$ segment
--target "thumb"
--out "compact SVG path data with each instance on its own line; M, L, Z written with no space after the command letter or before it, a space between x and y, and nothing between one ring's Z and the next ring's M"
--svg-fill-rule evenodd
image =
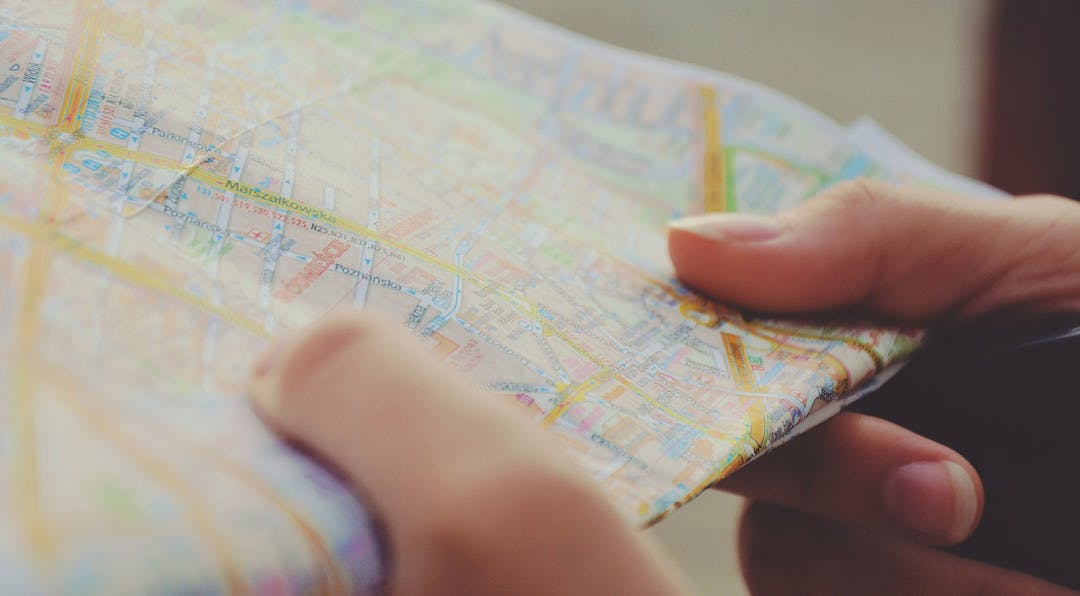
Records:
M1058 197L1042 196L1006 201L982 200L924 188L894 186L875 181L855 181L839 185L789 211L772 217L742 214L707 214L671 222L668 247L678 275L687 283L719 299L755 309L774 311L810 311L855 306L898 319L921 320L950 316L965 320L1000 311L1060 311L1080 308L1080 205Z
M422 351L415 341L393 325L364 313L343 313L327 317L309 329L276 344L254 368L249 391L259 414L273 429L331 463L365 498L367 504L381 519L392 564L388 593L399 596L414 595L512 593L519 594L595 594L612 582L622 594L661 594L679 591L678 581L646 540L626 524L593 483L557 449L558 445L510 404L474 389Z

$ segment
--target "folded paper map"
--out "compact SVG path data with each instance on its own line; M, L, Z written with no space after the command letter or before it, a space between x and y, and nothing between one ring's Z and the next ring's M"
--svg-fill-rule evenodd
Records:
M836 408L919 344L920 330L792 321L746 315L695 294L675 281L665 249L665 221L704 210L766 212L784 209L841 180L862 176L941 185L966 184L907 157L864 125L858 135L789 99L737 79L650 59L588 41L493 5L455 0L262 2L3 0L0 11L0 505L0 594L366 592L379 584L385 571L365 508L336 477L272 437L251 413L241 392L250 363L275 333L305 325L333 310L371 307L412 330L425 347L496 397L516 401L580 463L629 521L651 523L765 450Z

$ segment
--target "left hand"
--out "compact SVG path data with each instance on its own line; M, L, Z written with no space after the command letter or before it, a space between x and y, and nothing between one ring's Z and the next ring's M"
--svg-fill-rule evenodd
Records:
M596 487L539 427L526 419L516 407L483 394L424 353L404 331L367 313L355 312L326 318L299 336L280 343L257 364L250 391L259 413L275 429L331 462L348 480L388 533L389 594L400 596L452 596L464 594L567 595L619 594L649 596L687 593L673 567L648 538L625 522Z

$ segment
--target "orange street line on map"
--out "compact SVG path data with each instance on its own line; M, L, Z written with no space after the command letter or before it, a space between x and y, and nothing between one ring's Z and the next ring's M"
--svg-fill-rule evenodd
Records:
M14 465L14 518L22 527L27 543L38 559L46 558L54 549L48 528L41 509L40 481L38 455L38 434L35 398L36 391L33 365L40 333L39 309L48 275L50 256L47 248L35 242L22 266L21 299L18 316L16 348L13 353L12 396L12 414L15 460Z
M594 374L579 385L574 392L557 404L544 418L541 423L544 428L549 427L555 423L571 406L583 400L588 391L592 390L606 382L612 378L613 374L610 370L604 369Z
M16 137L22 136L28 138L32 136L44 137L48 134L49 128L46 124L33 121L16 118L7 114L0 113L0 127L5 127L10 128Z
M16 471L15 496L16 508L28 543L39 559L47 558L54 550L40 504L40 486L37 437L36 378L32 374L40 331L40 307L53 257L52 249L31 237L31 253L23 264L23 278L18 320L18 347L15 354L13 400L17 458L15 465ZM65 156L61 149L52 154L45 182L45 202L37 220L51 224L67 199L67 188L60 180L58 172Z
M146 152L131 150L125 147L101 140L84 137L68 145L72 150L87 149L102 150L114 158L167 169L180 174L186 168L181 162Z
M752 404L747 414L750 425L749 439L755 444L755 451L765 444L767 430L763 403L759 400Z
M62 166L66 162L67 152L66 148L60 147L53 151L46 171L47 181L44 206L38 217L39 225L54 226L66 207L69 199L68 187L63 180Z
M89 2L79 6L79 17L85 16L85 20L80 25L78 17L73 26L73 31L80 31L82 34L73 58L74 66L62 101L57 124L57 131L71 133L78 129L77 123L88 99L100 48L100 41L103 31L100 14L99 2Z
M710 212L721 212L726 210L727 206L725 171L725 157L720 138L720 120L716 105L716 92L710 85L700 85L699 90L699 96L702 107L702 118L704 145L704 153L702 166L703 176L703 186L705 201L705 211Z
M752 372L751 366L744 346L740 336L722 331L721 336L728 365L738 389L743 392L751 393L760 391Z

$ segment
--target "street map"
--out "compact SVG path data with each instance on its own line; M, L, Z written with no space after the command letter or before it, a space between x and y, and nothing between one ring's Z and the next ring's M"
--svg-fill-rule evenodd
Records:
M577 37L496 5L459 0L363 1L4 0L0 5L0 512L0 593L363 593L377 588L385 573L372 518L338 478L273 437L252 414L242 393L247 370L271 337L339 309L372 308L411 330L424 347L494 396L519 404L573 456L631 522L650 524L805 425L795 426L820 411L831 412L919 345L921 330L763 318L711 302L676 282L665 248L665 221L703 211L772 212L787 208L839 181L861 176L947 185L952 177L884 159L844 128L792 100L735 78L632 54Z

